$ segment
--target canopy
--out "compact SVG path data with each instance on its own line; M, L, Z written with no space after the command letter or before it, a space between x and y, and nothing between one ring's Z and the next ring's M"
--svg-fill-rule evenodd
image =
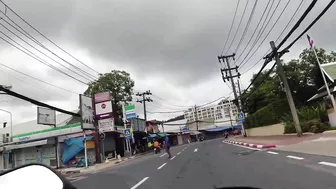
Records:
M217 127L215 128L211 128L204 131L211 132L217 132L221 131L230 130L233 128L231 127Z

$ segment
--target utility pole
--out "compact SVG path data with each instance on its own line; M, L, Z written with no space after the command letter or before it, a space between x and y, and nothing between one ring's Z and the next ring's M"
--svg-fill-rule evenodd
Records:
M275 45L274 41L271 41L270 43L272 50L273 55L277 65L277 71L279 75L283 82L285 89L286 94L290 108L295 126L297 134L298 137L302 136L302 131L299 120L297 112L295 105L290 89L287 79L285 75L283 67L280 61L278 50Z
M197 132L199 130L199 126L197 112L197 107L195 104L195 116L196 126Z
M147 92L139 93L139 92L135 95L138 96L142 97L141 101L140 99L139 101L138 98L136 102L143 103L144 113L144 117L145 123L147 123L147 119L146 108L146 101L149 102L153 102L153 101L150 97L146 97L146 95L152 95L152 92L151 94L150 90L145 91Z
M242 99L241 89L240 84L239 80L240 81L238 78L237 83L238 88L239 96L238 102L242 110L244 110L241 99Z
M229 61L229 58L233 58L231 59L235 60L235 54L233 53L232 55L222 56L218 56L218 59L220 63L225 63L226 61L227 67L228 68L222 68L221 71L222 77L224 82L229 81L231 82L232 88L234 94L234 98L236 99L238 103L237 104L238 112L241 113L242 111L238 98L237 91L234 81L234 77L238 77L239 80L241 74L238 71L239 66L235 66L234 68L231 68ZM244 137L246 137L246 134L243 123L241 123ZM236 73L236 75L233 75L232 71L233 69ZM225 77L224 75L225 72Z

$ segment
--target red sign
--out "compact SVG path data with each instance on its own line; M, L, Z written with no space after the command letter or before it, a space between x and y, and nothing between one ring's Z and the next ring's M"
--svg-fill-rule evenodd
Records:
M101 106L102 109L105 109L106 107L105 103L104 105L103 103Z

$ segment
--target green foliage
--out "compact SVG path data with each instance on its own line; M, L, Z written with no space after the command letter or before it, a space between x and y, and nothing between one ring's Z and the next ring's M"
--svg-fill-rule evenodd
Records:
M309 107L304 107L297 109L298 114L302 131L303 132L307 132L320 133L324 131L329 130L330 128L329 124L327 124L328 117L326 107L322 104L318 104L320 105ZM282 120L285 124L285 133L294 133L296 132L292 117L290 113L287 113L286 115L282 117Z
M127 71L112 70L111 72L103 74L101 74L99 78L95 81L90 83L87 89L84 93L84 94L88 96L92 96L97 93L110 91L112 95L112 102L113 114L116 119L115 120L115 124L118 125L122 124L122 118L121 120L122 112L122 107L120 103L118 102L128 102L132 101L132 96L133 92L134 82L131 78L129 73L125 72Z
M125 72L127 71L112 70L111 72L100 75L99 79L96 81L90 83L88 89L83 93L86 95L92 96L97 93L102 92L110 91L112 93L112 97L114 101L114 103L121 101L127 102L128 101L132 101L132 96L133 92L134 82L131 78L129 73Z
M283 64L284 69L291 91L295 104L298 109L299 118L303 125L311 132L319 132L325 128L323 123L328 122L327 111L323 105L317 105L322 100L308 103L307 100L316 94L317 90L324 84L322 78L315 56L312 50L307 48L303 50L298 59L291 60ZM286 132L295 132L295 129L292 124L292 117L288 107L288 104L285 92L283 88L282 83L275 70L268 76L266 74L268 70L262 72L250 90L243 95L244 110L249 115L246 119L248 129L249 128L264 126L275 123L285 122L286 126ZM317 54L321 63L324 63L336 61L336 52L331 52L329 55L323 48L316 48ZM310 120L319 120L321 124L318 124ZM251 80L253 80L256 76L255 74ZM283 104L277 104L277 102L282 102Z
M287 102L283 100L277 100L260 109L256 112L252 114L249 114L246 118L246 124L245 126L248 130L248 128L252 128L270 125L271 124L275 124L280 122L281 118L284 114L284 113L288 111L289 107Z

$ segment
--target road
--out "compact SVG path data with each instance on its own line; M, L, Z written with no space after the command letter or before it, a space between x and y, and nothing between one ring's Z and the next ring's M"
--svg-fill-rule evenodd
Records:
M149 155L133 159L128 162L97 172L91 173L73 178L72 183L79 189L112 189L110 188L127 189L147 189L151 188L156 189L177 189L182 188L205 189L233 186L247 186L260 188L285 189L315 189L320 188L327 189L336 188L336 163L336 158L329 157L295 153L272 150L254 150L224 143L222 139L216 139L193 144L186 146L179 146L172 149L173 159L168 160L165 154Z

